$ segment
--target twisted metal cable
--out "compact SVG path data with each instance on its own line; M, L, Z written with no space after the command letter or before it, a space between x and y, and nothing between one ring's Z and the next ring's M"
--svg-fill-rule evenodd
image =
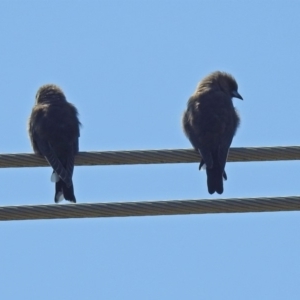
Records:
M300 196L291 196L289 197L272 197L250 198L238 198L210 200L206 199L202 200L183 200L163 201L141 202L98 203L67 204L65 205L36 205L14 206L8 206L0 207L0 221L17 220L59 219L76 218L118 217L149 216L172 215L200 214L217 213L234 213L257 212L295 211L300 210Z
M90 165L120 165L143 164L185 163L190 163L199 162L201 158L195 150L191 149L173 149L169 150L143 150L123 151L81 152L76 156L75 165L79 166ZM289 146L285 147L281 146L279 147L249 147L231 148L229 152L228 161L231 162L268 161L285 160L300 160L300 146ZM48 166L48 164L43 157L33 154L0 154L0 168L25 167L37 167Z

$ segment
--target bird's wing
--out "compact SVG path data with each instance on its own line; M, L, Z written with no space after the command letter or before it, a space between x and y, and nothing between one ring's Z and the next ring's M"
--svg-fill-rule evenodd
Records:
M199 169L205 164L208 169L212 168L213 164L213 159L211 151L204 145L199 145L198 148L198 150L201 156L202 156L202 160L200 164Z
M72 185L72 178L74 163L74 157L73 152L71 155L70 153L70 158L68 158L68 163L66 169L58 158L50 143L42 139L41 139L36 135L35 134L34 139L34 140L40 152L46 159L53 169L57 174L68 186Z
M70 148L69 153L64 164L67 172L70 176L72 178L74 168L75 154L77 154L79 150L79 142L78 137Z
M201 157L201 162L199 166L199 171L205 163L208 168L211 168L213 164L213 161L210 149L209 150L205 144L206 143L200 143L199 138L199 134L194 129L200 126L197 123L192 126L191 121L191 116L193 115L192 108L188 108L186 112L184 114L182 122L183 122L183 128L185 133L189 139L194 148L198 151Z
M227 159L229 150L233 137L233 135L229 134L231 135L225 136L222 140L222 141L219 146L218 153L218 157L219 163L221 167L224 171L225 167L225 166Z
M74 153L72 150L74 149L72 149L67 158L65 166L66 166L66 170L69 175L72 181L72 177L74 168L74 162L75 158Z

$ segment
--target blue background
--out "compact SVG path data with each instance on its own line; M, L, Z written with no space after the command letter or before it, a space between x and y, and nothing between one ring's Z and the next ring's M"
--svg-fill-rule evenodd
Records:
M189 97L203 77L215 70L227 71L236 78L243 101L233 99L241 117L241 124L233 142L232 147L299 145L299 133L300 7L300 1L168 1L164 0L142 1L0 1L0 84L1 94L0 127L1 153L32 152L26 129L36 91L42 84L55 83L61 87L69 100L78 108L82 124L80 151L191 148L181 129L181 117ZM0 290L2 299L300 299L300 215L297 211L276 213L260 213L91 219L2 222L0 226ZM219 194L212 196L207 193L205 172L198 172L198 164L75 167L74 176L75 191L78 202L103 202L219 198ZM227 163L228 178L222 198L299 195L300 170L298 161L287 162ZM0 205L53 204L54 187L50 180L51 168L0 169Z

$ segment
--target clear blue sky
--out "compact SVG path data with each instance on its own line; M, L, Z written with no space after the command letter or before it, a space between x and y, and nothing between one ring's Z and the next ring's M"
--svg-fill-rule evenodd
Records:
M300 145L300 96L298 92L300 77L300 1L294 1L70 1L7 1L0 1L0 84L1 92L0 129L0 153L32 152L26 128L37 88L46 83L56 83L63 89L69 101L77 106L82 124L80 147L82 151L191 148L181 129L181 115L199 80L214 70L226 71L235 76L244 101L233 99L241 117L241 125L231 146L257 146ZM154 217L3 222L0 225L0 291L2 299L232 299L300 299L300 213L295 212ZM98 202L220 198L207 193L205 172L198 172L198 164L76 167L74 175L75 192L78 202ZM224 198L241 197L298 195L300 188L300 162L227 163L228 180L225 184ZM51 168L0 169L1 188L0 193L1 205L53 204L54 187L50 180Z

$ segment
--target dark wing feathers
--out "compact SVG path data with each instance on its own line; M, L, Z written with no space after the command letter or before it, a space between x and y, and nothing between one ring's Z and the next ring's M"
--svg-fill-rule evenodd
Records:
M32 141L35 146L40 154L44 156L53 169L57 174L68 186L72 185L72 177L74 165L70 166L70 163L67 164L67 168L65 168L57 156L57 155L53 148L49 142L41 138L34 129L34 126L31 130L32 137ZM74 163L74 157L75 156L70 153L68 157L67 161L69 161ZM70 159L70 157L73 157L73 158ZM73 153L73 148L72 151Z
M64 198L69 201L76 202L72 180L75 156L79 150L80 123L77 110L73 104L67 102L63 93L59 87L50 84L42 86L38 91L36 97L36 102L29 119L29 135L34 152L44 156L54 171L50 179L56 183L55 202L59 202Z
M223 177L226 181L227 177L225 170L225 166L227 159L229 149L236 130L239 123L239 119L232 103L231 97L221 91L211 90L203 93L196 93L189 99L187 109L184 114L183 119L183 126L185 133L194 147L200 154L202 158L199 169L206 163L207 182L209 194L216 192L220 194L223 192Z
M72 178L74 167L74 157L76 153L78 153L79 122L76 115L76 110L73 106L65 105L62 107L48 107L46 110L43 106L38 106L34 108L29 124L29 133L34 151L44 156L53 169L57 174L65 183L69 188L72 184Z

